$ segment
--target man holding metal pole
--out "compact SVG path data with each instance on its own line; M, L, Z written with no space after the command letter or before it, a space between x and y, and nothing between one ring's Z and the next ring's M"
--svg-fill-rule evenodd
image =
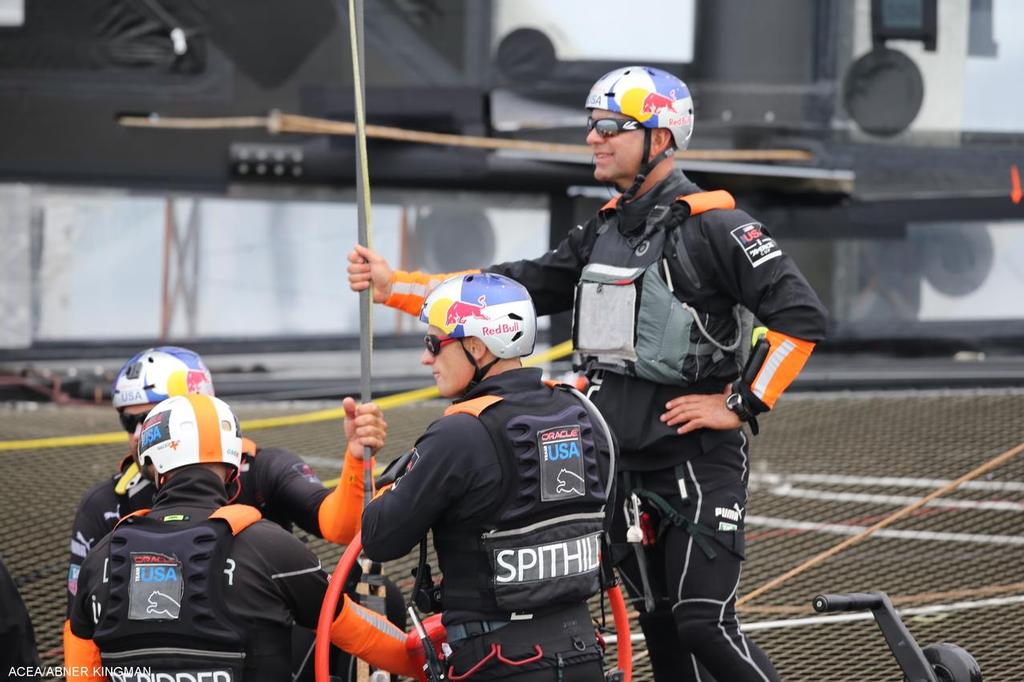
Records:
M540 369L522 367L519 358L533 351L537 323L532 303L524 287L500 275L478 274L447 279L425 300L420 317L428 326L421 362L430 368L442 397L455 399L442 418L431 424L409 453L395 461L382 476L382 487L362 516L363 551L378 562L401 558L432 532L443 580L439 590L426 581L425 543L422 547L414 597L421 610L441 611L449 652L442 670L452 679L564 680L568 682L603 679L601 656L586 601L599 590L601 545L611 466L611 438L597 410L581 394L542 382ZM436 670L439 664L428 657L427 666Z

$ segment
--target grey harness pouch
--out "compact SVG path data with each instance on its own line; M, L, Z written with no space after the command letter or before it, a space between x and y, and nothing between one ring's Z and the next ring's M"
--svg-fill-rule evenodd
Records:
M691 354L710 354L714 349L707 343L702 349L699 343L691 349L691 328L694 322L693 309L680 303L669 288L659 270L660 259L647 268L642 281L642 302L637 317L636 359L634 369L636 376L661 384L686 384L692 382L696 376L687 376L686 357Z
M666 261L662 257L644 268L630 268L593 263L584 267L578 286L573 320L575 349L584 360L583 367L607 369L661 384L686 386L701 380L715 363L738 348L743 334L739 309L733 310L737 332L736 338L725 344L715 339L706 329L707 319L702 321L701 314L690 305L679 300L674 293Z
M636 322L637 294L636 281L645 271L641 268L629 268L593 263L584 267L577 289L573 320L573 334L576 351L585 357L595 357L599 363L620 366L636 360Z

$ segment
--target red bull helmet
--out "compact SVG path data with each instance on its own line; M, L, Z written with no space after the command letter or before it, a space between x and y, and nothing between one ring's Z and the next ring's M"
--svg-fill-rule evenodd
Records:
M449 278L436 287L425 300L420 312L420 320L438 328L451 338L478 337L496 357L506 359L529 355L533 351L536 335L536 314L530 295L524 287L512 279L492 273L479 273Z
M112 396L113 406L119 409L127 406L157 403L174 396L190 394L214 395L214 389L211 375L199 355L190 350L172 346L164 346L144 350L128 360L118 373L113 385Z
M242 455L242 440L238 421L228 405L220 399L206 395L190 394L170 398L161 402L150 411L143 423L139 443L139 459L142 464L152 464L159 475L192 464L211 463L226 463L238 471Z
M630 66L611 71L600 78L591 89L586 101L586 109L601 109L622 113L635 119L648 129L667 128L672 132L676 149L683 150L687 148L693 129L694 119L692 98L686 84L678 78L662 70L643 66Z

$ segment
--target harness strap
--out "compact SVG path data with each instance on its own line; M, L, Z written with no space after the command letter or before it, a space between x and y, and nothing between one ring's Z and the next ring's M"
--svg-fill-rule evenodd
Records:
M258 509L249 505L239 504L233 504L221 507L213 512L208 518L211 519L220 519L226 521L229 525L233 535L237 535L250 526L262 519L262 514Z
M227 522L231 529L233 535L237 535L248 527L262 519L262 514L258 509L249 505L233 504L223 506L215 510L209 515L208 519L219 519ZM135 511L121 518L118 522L118 526L132 518L140 518L149 514L152 510L148 508Z
M683 527L687 533L691 536L709 560L716 558L717 554L706 538L716 538L715 531L708 527L694 522L675 510L668 501L658 494L648 490L638 488L634 491L640 497L649 501L661 512L664 518L677 527Z
M707 211L717 209L722 209L731 210L736 208L735 200L730 193L724 190L710 191L678 196L676 200L688 204L690 208L690 215L698 215Z
M502 398L494 395L484 395L470 400L454 403L448 406L445 410L444 415L449 416L455 414L468 414L477 417L485 410L492 405L501 402Z
M115 529L123 523L124 523L129 519L135 517L141 517L145 516L149 514L151 510L150 508L143 508L130 513L120 518L115 526Z

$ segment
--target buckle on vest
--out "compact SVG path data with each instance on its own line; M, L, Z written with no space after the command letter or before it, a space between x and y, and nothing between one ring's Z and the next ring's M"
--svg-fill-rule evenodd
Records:
M496 631L510 624L511 621L470 621L468 622L455 624L446 627L447 639L450 645L462 640Z

